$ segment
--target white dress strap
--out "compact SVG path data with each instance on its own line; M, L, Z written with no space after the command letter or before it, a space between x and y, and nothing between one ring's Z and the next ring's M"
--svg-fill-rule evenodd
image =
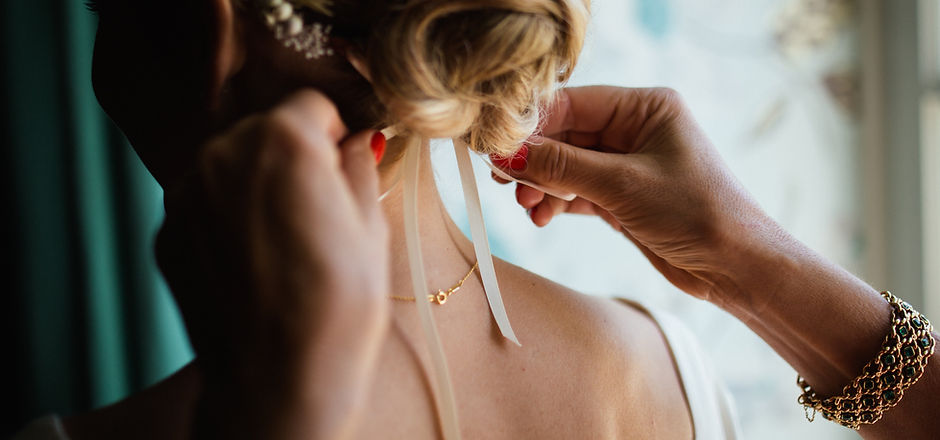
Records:
M618 298L623 302L644 312L656 322L665 338L672 354L682 384L692 417L695 440L737 440L740 436L733 401L724 384L716 374L694 335L673 315L649 308L630 300Z

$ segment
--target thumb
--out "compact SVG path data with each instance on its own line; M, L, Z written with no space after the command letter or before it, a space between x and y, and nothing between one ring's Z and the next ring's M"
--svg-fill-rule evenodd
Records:
M379 178L376 166L385 150L386 138L382 133L374 130L365 130L350 136L341 143L342 167L349 187L363 213L369 216L376 214L379 210L379 206L376 201L379 195Z
M615 198L626 189L626 184L635 173L633 159L622 153L610 153L594 151L546 138L542 138L540 144L529 144L510 161L511 167L502 168L513 177L534 182L540 185L576 194L581 197L603 206L605 202ZM498 166L506 161L494 161ZM520 161L519 154L527 156Z

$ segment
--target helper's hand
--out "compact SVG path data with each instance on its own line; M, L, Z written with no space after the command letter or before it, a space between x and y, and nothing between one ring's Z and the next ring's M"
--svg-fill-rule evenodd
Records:
M513 176L558 188L579 195L573 202L567 202L522 185L517 186L517 199L537 226L545 226L557 215L566 212L598 215L634 242L659 271L674 284L692 295L720 303L725 300L722 286L747 249L767 247L773 239L786 236L760 208L732 175L675 92L667 89L628 89L612 87L583 87L563 90L543 129L544 137L531 139L531 145L510 161L493 160Z
M517 197L537 225L544 225L561 212L598 214L632 240L670 281L687 292L712 301L744 322L800 373L821 397L836 396L862 371L862 367L876 357L892 325L891 308L872 287L795 240L766 215L731 174L674 92L660 89L647 90L606 87L567 89L543 130L547 139L535 140L526 157L502 162L516 171L508 170L512 175L581 196L568 203L526 187L517 187ZM864 425L860 432L865 439L935 439L940 429L938 394L940 387L940 359L929 363L921 380L906 390L902 402L875 425Z
M346 438L358 422L355 411L361 409L389 318L387 227L377 201L378 179L371 145L385 143L373 130L349 136L334 105L321 93L309 91L296 94L272 112L247 118L205 145L198 168L190 178L167 191L167 218L157 241L158 261L183 312L204 380L202 403L195 425L197 438Z

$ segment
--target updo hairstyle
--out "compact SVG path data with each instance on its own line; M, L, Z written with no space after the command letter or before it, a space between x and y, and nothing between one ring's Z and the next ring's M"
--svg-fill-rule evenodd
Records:
M561 83L568 79L580 53L588 19L588 6L584 0L340 0L331 4L335 35L350 40L366 61L375 93L386 108L390 124L401 124L410 134L431 138L460 137L479 153L509 156L537 129L541 113ZM315 3L319 0L301 0L305 3Z

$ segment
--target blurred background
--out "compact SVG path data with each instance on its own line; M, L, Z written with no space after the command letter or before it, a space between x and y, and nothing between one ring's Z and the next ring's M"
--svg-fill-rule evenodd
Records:
M770 213L794 235L879 288L890 289L933 317L940 317L940 8L937 0L593 0L593 28L571 85L669 86L680 91L735 173ZM31 419L50 412L65 414L111 403L174 372L192 357L175 308L155 268L151 247L163 214L161 192L122 137L101 112L90 87L90 70L95 21L78 0L11 1L0 3L0 109L0 179L0 202L4 212L0 241L4 303L0 310L0 338L4 355L0 377L0 436L6 436ZM827 422L807 423L797 402L796 373L741 324L710 305L691 299L670 286L629 243L601 222L583 218L560 218L544 229L535 228L515 204L511 188L494 185L482 163L476 163L487 223L495 255L586 293L633 298L676 314L697 334L736 399L745 439L852 439L858 435ZM433 153L441 194L458 223L466 223L452 150L438 144Z

